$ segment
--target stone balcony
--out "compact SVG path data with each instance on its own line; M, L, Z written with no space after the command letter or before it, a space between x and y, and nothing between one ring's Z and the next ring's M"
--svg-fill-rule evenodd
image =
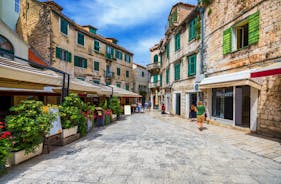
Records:
M151 82L149 83L149 87L150 89L155 88L159 88L160 86L160 81L156 81L158 82Z
M160 71L161 66L159 62L157 63L152 63L147 65L147 70L152 74L150 75L158 74Z

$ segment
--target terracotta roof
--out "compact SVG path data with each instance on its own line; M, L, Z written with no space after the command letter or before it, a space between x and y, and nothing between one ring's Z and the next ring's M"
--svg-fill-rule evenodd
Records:
M129 54L134 55L133 53L122 47L116 44L112 43L102 36L97 34L94 34L83 29L83 26L80 25L75 23L75 22L66 16L61 12L56 9L53 6L49 6L56 14L64 18L67 22L73 26L80 32L81 32L86 35L92 38L97 39L102 42L108 45L123 51ZM45 3L46 5L46 2Z
M136 65L137 65L137 66L142 68L145 69L146 69L146 67L136 63L132 63Z

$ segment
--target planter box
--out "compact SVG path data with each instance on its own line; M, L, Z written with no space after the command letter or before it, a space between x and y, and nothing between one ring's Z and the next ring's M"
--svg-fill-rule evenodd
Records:
M16 165L20 163L36 156L41 154L43 149L43 143L42 143L33 151L35 152L27 153L26 155L25 150L23 150L16 152L12 152L11 155L9 162L9 165Z
M87 128L88 126L87 130L88 132L91 131L91 130L93 126L93 120L88 119L87 122Z
M65 138L76 134L78 129L78 126L73 127L68 129L63 129L62 134L63 140Z

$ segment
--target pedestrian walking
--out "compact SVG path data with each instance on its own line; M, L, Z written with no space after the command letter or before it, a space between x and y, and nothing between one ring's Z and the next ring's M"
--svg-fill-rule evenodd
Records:
M196 118L196 112L197 110L195 105L193 103L190 108L190 111L189 118L192 120L190 121L194 121Z
M205 108L202 102L203 101L199 101L198 103L197 110L197 121L199 128L200 131L204 130L203 129L203 122L205 119Z
M165 114L165 105L166 104L162 103L162 107L161 108L162 112L160 113Z

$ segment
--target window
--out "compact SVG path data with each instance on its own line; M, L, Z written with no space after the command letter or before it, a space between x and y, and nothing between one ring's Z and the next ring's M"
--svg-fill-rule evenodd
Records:
M158 63L158 55L154 55L154 63Z
M77 77L77 79L84 81L85 81L85 78L83 77Z
M162 74L160 74L160 86L162 86Z
M157 83L158 81L158 75L156 74L157 75L153 75L153 83Z
M233 87L230 87L226 88L216 88L212 89L212 116L220 118L225 119L233 120Z
M98 84L100 84L100 80L93 80L93 83Z
M61 18L60 19L60 32L66 35L68 35L68 23L65 19Z
M177 22L177 10L176 10L170 15L169 20L169 25L170 27L173 23Z
M87 59L77 56L74 56L74 66L80 67L83 68L87 68Z
M116 50L115 54L117 59L123 60L122 59L122 55L123 55L121 51L117 50Z
M165 47L166 53L166 57L169 58L170 48L170 44L168 43Z
M94 61L94 69L95 71L99 71L99 62L98 61Z
M196 59L197 55L195 54L188 57L188 76L191 76L196 75Z
M175 35L175 51L179 50L180 48L180 33L179 33Z
M169 74L170 76L169 72L169 68L167 68L166 73L166 84L169 84Z
M125 61L129 63L131 62L131 59L129 55L125 54Z
M111 85L111 83L112 82L108 81L106 83L107 86Z
M116 83L116 86L120 88L121 88L121 83Z
M162 54L160 52L160 64L162 67Z
M0 35L0 56L11 59L15 58L14 57L14 50L13 46L9 40L4 37Z
M84 46L84 34L83 34L79 32L77 32L77 43Z
M127 69L126 73L126 77L129 77L129 71Z
M129 84L126 84L126 90L129 90Z
M18 13L20 12L20 0L15 0L15 12Z
M96 29L91 27L90 26L89 30L91 33L96 34Z
M188 25L189 33L189 41L191 41L196 38L197 34L196 26L197 24L197 18L194 18L191 22L190 21Z
M69 62L71 62L72 58L71 53L65 50L58 47L56 47L56 58L57 58L64 61Z
M143 78L145 76L145 74L142 70L142 73L141 74Z
M246 19L227 29L223 32L223 53L224 55L230 53L230 52L242 49L252 44L258 43L259 39L259 11L257 11L257 12L251 15Z
M94 49L95 51L99 51L100 47L100 44L98 40L94 40Z
M106 46L106 58L111 59L113 59L114 53L114 49L112 47L108 46Z
M119 68L117 68L117 74L119 77L121 73L121 69Z
M174 73L175 71L174 76L174 80L180 80L180 63L176 63L178 64L175 64L174 69Z

